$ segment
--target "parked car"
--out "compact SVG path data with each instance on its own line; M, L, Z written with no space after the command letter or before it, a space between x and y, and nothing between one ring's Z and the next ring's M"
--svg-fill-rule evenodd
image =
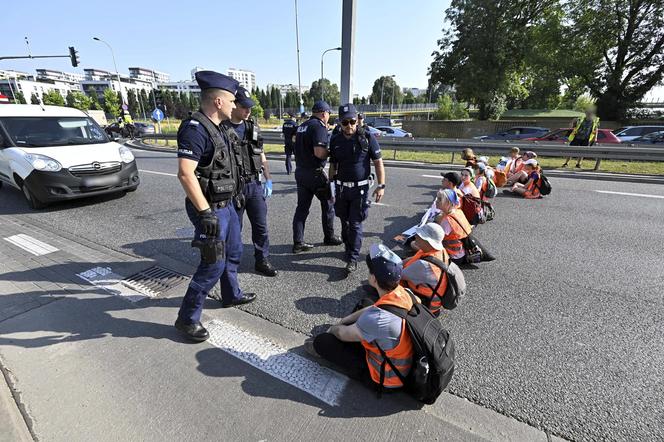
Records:
M67 200L112 193L135 191L140 182L137 166L131 150L127 147L111 141L94 120L81 111L73 108L54 106L8 104L0 107L0 186L4 183L21 190L32 208L39 209L54 201Z
M613 132L622 142L635 140L640 137L642 137L651 133L660 131L664 131L664 126L627 126L614 130Z
M407 132L400 128L393 127L387 126L379 126L375 128L377 129L384 133L385 136L392 137L407 137L412 138L412 133Z
M135 122L134 125L134 136L139 136L152 135L156 133L155 125L151 124L143 123L139 122Z
M523 139L526 141L537 141L560 142L568 142L568 138L573 129L571 128L561 128L548 133L543 136ZM597 143L607 143L612 144L621 142L619 138L614 135L609 129L602 129L598 129Z
M661 131L653 132L643 136L630 141L629 143L640 144L648 144L652 145L655 144L660 145L664 145L664 130Z
M485 135L474 137L474 139L493 140L517 140L543 136L551 130L543 127L512 127L510 129L490 135Z
M374 127L370 126L366 125L368 126L365 126L366 130L372 135L376 137L382 137L386 135L380 130Z

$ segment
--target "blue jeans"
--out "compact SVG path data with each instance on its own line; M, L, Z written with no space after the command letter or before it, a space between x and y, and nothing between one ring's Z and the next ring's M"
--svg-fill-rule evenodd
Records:
M238 284L237 271L241 260L242 248L240 225L236 210L231 203L226 207L214 210L219 220L219 233L217 238L225 243L224 255L215 264L206 264L201 261L196 270L185 294L177 318L186 323L200 322L203 306L209 291L219 282L223 302L228 302L241 298L243 294ZM204 239L207 238L202 232L198 214L193 205L187 200L185 205L187 214L195 229L195 238Z
M245 210L250 221L252 234L252 240L254 247L254 255L256 263L266 260L269 255L269 243L267 219L267 207L266 200L263 195L263 188L259 180L253 180L245 185L244 189L245 203L245 207L238 210L238 216L241 230L243 226L243 217Z

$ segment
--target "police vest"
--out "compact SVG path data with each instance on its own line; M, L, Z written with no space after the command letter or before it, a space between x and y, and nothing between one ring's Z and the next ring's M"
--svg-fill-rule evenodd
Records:
M389 388L398 388L404 386L399 377L383 357L378 347L375 343L362 340L361 343L365 349L366 359L371 377L374 382ZM384 350L386 355L403 376L407 376L412 366L413 348L413 343L406 326L406 321L402 319L402 324L400 338L398 344L393 348L389 350ZM374 305L377 307L381 305L393 305L409 311L413 305L411 297L403 287L397 286L393 291L382 296Z
M197 177L202 191L208 202L213 203L218 203L228 201L236 194L238 187L238 178L236 173L234 161L228 146L222 135L222 131L226 133L224 128L216 125L208 118L200 112L193 112L190 119L199 122L205 129L213 143L214 147L214 153L211 162L207 165L198 165L195 171ZM180 130L186 126L186 119L180 127Z
M369 132L362 128L358 128L356 132L353 137L354 147L353 163L359 162L361 154L367 154L370 148L369 141ZM336 134L333 133L333 136L337 136L344 137L343 133L340 131ZM342 163L338 163L337 168L338 166L337 173L338 174L342 167ZM331 147L334 141L335 140L331 139L330 143ZM368 177L364 177L359 180L365 179Z
M238 164L241 170L240 175L244 178L257 178L262 171L263 136L261 136L259 127L251 120L245 120L245 136L241 141L233 129L230 121L225 121L221 124L231 133L231 140L236 145L234 147L238 154Z
M588 141L592 142L595 140L597 133L596 133L599 126L599 121L600 121L599 117L593 117L591 130ZM575 126L569 136L568 139L570 142L574 140L576 135L580 129L586 118L578 118Z

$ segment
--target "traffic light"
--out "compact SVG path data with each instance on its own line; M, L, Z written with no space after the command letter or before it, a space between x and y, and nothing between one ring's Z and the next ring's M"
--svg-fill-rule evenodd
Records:
M69 47L69 52L72 66L75 67L77 67L79 63L78 54L74 47Z

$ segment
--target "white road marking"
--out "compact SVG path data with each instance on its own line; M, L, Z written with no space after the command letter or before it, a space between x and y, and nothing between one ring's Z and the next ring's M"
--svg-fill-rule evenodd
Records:
M28 235L22 234L17 234L3 239L26 251L36 256L40 256L55 252L60 250L56 248L38 240Z
M76 275L79 276L78 277L114 295L121 296L132 302L137 302L149 296L131 288L123 284L123 277L112 272L111 267L96 267Z
M377 206L390 207L390 205L382 203L372 202L371 205L374 206L374 205Z
M421 175L422 177L429 178L433 178L437 179L442 180L443 177L440 175L428 175L424 174L426 175Z
M205 325L211 335L208 342L266 373L291 385L332 406L337 406L348 381L346 376L321 366L315 362L294 353L264 338L225 322L218 320L213 320Z
M629 196L642 197L649 198L664 199L664 196L662 195L641 194L635 193L619 192L611 191L595 190L595 192L607 194L611 194Z
M177 174L161 172L156 171L144 170L140 169L139 172L144 173L160 175L168 176L177 177Z

